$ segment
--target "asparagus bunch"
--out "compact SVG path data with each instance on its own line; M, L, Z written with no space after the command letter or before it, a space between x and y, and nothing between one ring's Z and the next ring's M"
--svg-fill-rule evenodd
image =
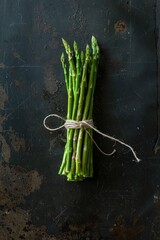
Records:
M95 86L96 85L97 71L99 59L99 47L96 39L93 35L91 41L92 48L92 52L88 44L86 46L85 52L81 51L80 50L77 43L74 40L73 49L72 49L66 40L62 39L65 50L68 57L68 61L67 61L63 52L61 56L61 60L68 97L68 102L67 119L71 120L70 119L78 121L92 119L93 107L93 101ZM67 141L65 147L62 163L59 170L59 175L66 175L68 181L80 181L86 178L93 176L93 143L91 138L92 134L92 129L87 128L87 131L83 128L79 129L67 129Z

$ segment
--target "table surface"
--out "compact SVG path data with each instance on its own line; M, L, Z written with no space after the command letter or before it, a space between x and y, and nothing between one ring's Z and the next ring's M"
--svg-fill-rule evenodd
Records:
M30 1L21 0L14 1L0 0L0 14L1 18L0 39L0 131L1 152L0 173L0 212L1 216L0 233L0 239L6 240L11 239L15 240L26 239L34 240L73 239L159 240L160 230L160 154L155 155L153 150L158 135L157 104L157 81L158 77L157 64L158 56L157 52L158 30L159 12L156 8L155 1L147 0L140 1L110 0L87 0L54 0ZM65 133L64 129L54 133L50 133L43 127L42 123L45 116L51 113L55 113L65 117L67 106L67 98L60 60L60 56L63 49L61 38L66 38L71 44L75 39L83 49L90 40L92 35L97 37L101 50L101 55L94 104L94 122L98 129L124 141L133 147L142 161L138 164L133 159L132 153L126 148L116 143L117 153L111 157L104 156L94 148L94 178L81 182L74 183L66 182L65 178L57 174L62 158L64 146ZM112 149L113 142L101 137L95 133L94 136L102 148L108 152Z

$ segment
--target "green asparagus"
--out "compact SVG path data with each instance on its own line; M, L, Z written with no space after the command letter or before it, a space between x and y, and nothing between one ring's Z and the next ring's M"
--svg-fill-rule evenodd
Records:
M79 50L78 44L74 40L73 47L74 51L72 49L66 40L62 39L63 44L68 58L68 63L67 63L63 52L61 56L61 60L68 97L68 102L67 119L70 119L78 121L92 119L93 109L93 105L94 93L96 82L99 59L99 47L96 39L93 35L91 42L92 48L92 53L88 43L86 46L85 53ZM92 129L83 127L79 129L67 129L67 141L65 146L63 158L62 163L59 170L59 175L65 175L68 181L81 181L89 177L93 177L93 150L92 133Z

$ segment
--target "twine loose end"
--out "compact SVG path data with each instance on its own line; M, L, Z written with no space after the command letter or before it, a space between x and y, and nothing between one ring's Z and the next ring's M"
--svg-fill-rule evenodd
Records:
M69 120L62 117L56 114L51 114L47 116L46 116L43 121L43 124L46 129L50 131L56 131L64 127L67 129L79 129L84 128L85 130L89 135L91 139L95 145L99 150L102 154L109 156L113 155L116 151L115 149L110 153L109 154L102 151L93 138L87 129L88 128L90 128L102 136L107 138L113 141L120 143L120 144L125 146L129 148L133 154L133 155L135 159L133 160L139 163L142 160L138 158L136 153L132 147L124 142L116 138L102 132L95 128L94 124L92 119L79 121L73 120ZM64 121L64 124L56 128L51 128L47 126L46 121L51 117L55 117L60 119Z

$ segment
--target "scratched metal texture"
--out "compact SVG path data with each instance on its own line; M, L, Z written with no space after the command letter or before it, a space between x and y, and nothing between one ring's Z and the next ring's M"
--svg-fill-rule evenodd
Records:
M160 160L159 155L154 155L153 149L157 136L157 83L156 24L156 6L154 0L114 0L97 0L43 0L39 1L33 0L0 0L0 144L1 148L0 167L0 240L16 240L27 239L34 240L87 239L138 240L158 240L160 236ZM80 183L68 183L65 178L57 174L62 159L65 137L65 129L52 134L43 128L42 123L44 117L48 114L53 112L65 117L66 115L67 99L60 61L60 55L63 49L60 37L66 38L71 44L75 39L83 49L93 35L97 36L101 49L101 56L95 96L94 113L94 123L100 130L123 140L134 147L138 155L142 160L139 164L134 161L131 152L123 146L116 144L117 153L111 157L105 157L94 148L94 178ZM113 143L95 134L93 135L102 148L108 151L112 150Z

